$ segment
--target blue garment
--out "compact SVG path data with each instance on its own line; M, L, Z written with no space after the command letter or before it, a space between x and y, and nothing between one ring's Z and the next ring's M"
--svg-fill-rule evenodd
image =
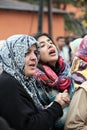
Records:
M50 88L52 87L48 87L48 85L46 88L46 84L45 84L41 82L40 81L40 85L38 85L38 91L41 99L44 105L44 106L48 105L52 102L53 102L56 96L60 91L61 90ZM74 82L72 78L72 75L70 73L70 68L67 64L64 70L61 74L60 77L64 77L62 78L66 77L70 77L71 81L71 84L68 90L70 97L71 98L72 98L74 91ZM70 105L66 106L63 110L63 114L64 113L62 117L56 121L55 126L57 129L58 127L58 130L62 128L64 125L66 119L67 113L69 106Z

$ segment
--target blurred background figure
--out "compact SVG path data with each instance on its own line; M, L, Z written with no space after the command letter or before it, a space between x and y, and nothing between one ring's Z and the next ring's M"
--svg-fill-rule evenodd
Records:
M66 43L65 42L65 38L61 36L60 36L56 38L57 44L56 42L57 47L59 50L59 54L63 57L64 57L63 48L64 47Z
M68 39L66 43L66 39L64 37L60 36L56 38L57 43L56 44L59 51L59 55L62 56L62 57L66 63L70 64L68 65L72 64L70 62L70 57L71 53L70 55L71 52L69 46L69 44Z

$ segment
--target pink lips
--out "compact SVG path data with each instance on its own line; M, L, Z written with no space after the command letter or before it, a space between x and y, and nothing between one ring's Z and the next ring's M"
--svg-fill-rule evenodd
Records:
M34 63L28 65L31 66L29 67L36 68L36 64Z
M52 48L49 52L50 55L53 56L56 54L55 50L53 49Z

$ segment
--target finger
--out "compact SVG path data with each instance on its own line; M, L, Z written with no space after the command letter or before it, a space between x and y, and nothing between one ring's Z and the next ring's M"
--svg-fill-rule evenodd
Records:
M70 103L70 98L62 98L62 100L68 104Z
M62 92L64 93L68 93L68 90L66 89Z

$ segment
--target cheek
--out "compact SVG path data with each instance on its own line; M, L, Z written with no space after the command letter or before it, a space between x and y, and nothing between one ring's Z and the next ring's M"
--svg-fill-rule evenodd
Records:
M57 47L55 47L55 50L58 57L59 55L59 51Z
M48 60L47 59L48 56L46 51L42 51L42 49L40 53L40 58L43 62Z
M59 57L59 51L58 50L56 51L57 57Z
M38 60L36 60L36 68L38 64Z

